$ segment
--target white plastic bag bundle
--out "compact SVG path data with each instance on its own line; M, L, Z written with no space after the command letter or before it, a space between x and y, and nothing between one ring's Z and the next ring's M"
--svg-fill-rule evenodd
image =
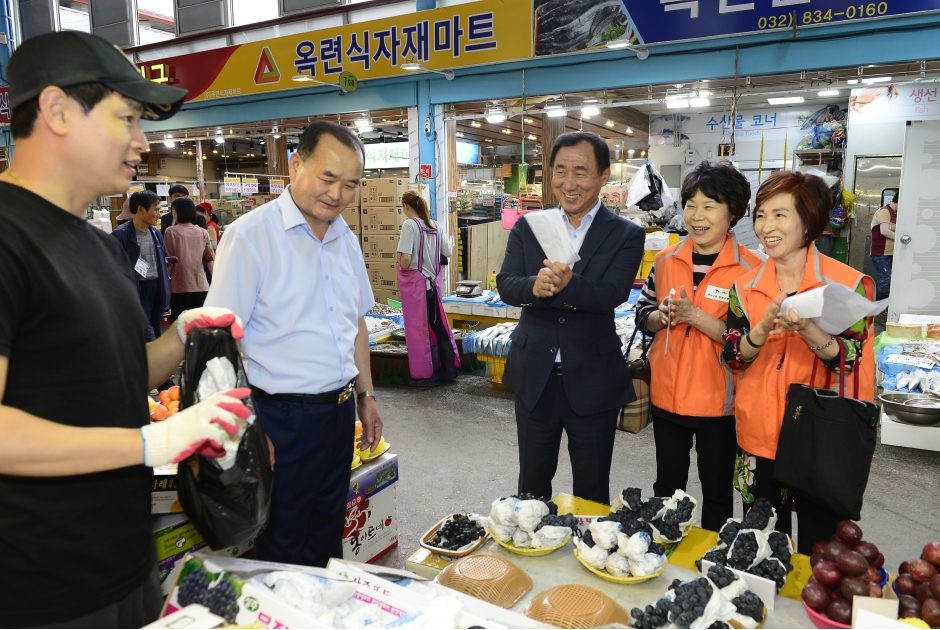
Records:
M511 540L518 529L516 525L503 525L497 522L491 517L488 520L488 528L491 534L501 542L507 542Z
M452 597L440 597L435 599L426 607L407 614L384 625L384 628L395 628L419 630L435 630L439 628L457 628L456 617L463 608L463 603Z
M519 500L512 497L498 499L492 503L490 515L491 521L503 526L510 527L515 527L517 524L514 519L514 509Z
M334 617L334 627L338 628L347 629L362 628L368 625L373 625L385 620L391 615L382 612L377 606L366 604L350 597L350 599L340 604L333 609Z
M547 504L538 500L524 500L517 503L514 508L513 513L515 524L527 532L532 533L538 526L542 518L549 514L549 509Z
M617 553L613 553L608 556L605 566L608 573L616 577L626 577L630 575L631 568L630 561L625 557Z
M534 533L536 534L532 538L532 547L537 548L541 547L550 548L559 546L572 532L569 527L555 526L544 526Z
M641 577L654 574L658 571L665 565L667 560L666 556L652 553L645 553L642 557L635 561L631 560L631 571L634 576Z
M621 531L621 527L620 523L613 521L594 521L588 526L591 532L596 546L600 546L607 551L617 545L617 534Z
M607 560L610 554L604 549L597 545L593 547L589 547L581 540L578 544L578 551L581 558L589 565L598 570L604 570L606 565Z
M529 532L528 532L519 527L513 535L512 542L514 546L522 548L527 548L531 547L532 537Z
M749 615L743 615L737 612L736 612L731 616L730 620L735 622L745 629L752 630L756 628L759 624L754 618Z
M622 555L633 561L639 561L647 552L651 543L651 539L648 533L640 531L627 538L623 533L618 534L618 554Z
M327 608L333 608L354 595L356 588L355 583L323 578L293 571L275 571L264 576L264 584L273 590L275 594L298 608L302 608L313 605L318 605Z

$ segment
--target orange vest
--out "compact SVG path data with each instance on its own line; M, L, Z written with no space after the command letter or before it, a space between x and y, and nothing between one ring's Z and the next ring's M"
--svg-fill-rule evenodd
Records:
M651 372L650 401L658 408L681 415L704 417L728 416L734 412L734 375L722 358L723 346L689 324L678 324L671 329L668 352L664 354L666 346L666 330L658 332L649 353ZM689 238L665 249L656 256L655 269L655 288L659 303L669 294L670 289L675 289L678 297L680 287L684 285L693 303L705 313L722 320L726 320L728 307L728 293L734 282L748 271L759 266L762 260L738 243L731 233L712 267L693 294L693 245Z
M790 385L796 383L810 385L815 356L796 331L768 337L757 358L742 372L738 381L736 409L738 444L748 453L769 459L775 459L777 444ZM829 284L842 284L854 290L863 282L868 299L874 299L874 284L871 278L846 265L819 253L813 244L808 247L806 269L798 293ZM768 306L780 292L776 276L774 259L768 259L758 268L739 278L735 285L744 312L750 322L755 323L761 319ZM859 370L859 390L856 395L853 374L849 373L846 383L846 396L872 401L874 397L874 363L872 318L869 317ZM826 387L826 379L838 391L838 379L820 363L814 387Z

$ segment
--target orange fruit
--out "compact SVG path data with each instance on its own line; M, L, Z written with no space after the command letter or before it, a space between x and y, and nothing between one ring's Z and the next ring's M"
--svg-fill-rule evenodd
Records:
M357 437L361 435L363 431L363 427L361 421L357 420L355 424L355 436L358 436Z
M162 390L164 391L160 391L158 395L158 399L160 403L164 403L170 400L170 394L168 390Z
M181 403L177 400L170 400L168 404L166 405L169 411L170 410L171 411L175 410L179 410L180 404Z
M159 421L163 420L168 417L169 410L162 404L157 404L152 412L151 417L154 421Z
M167 417L171 417L177 414L180 411L176 408L172 408L170 409L169 409Z
M168 390L169 394L169 399L172 401L180 401L180 390L179 386L173 386Z

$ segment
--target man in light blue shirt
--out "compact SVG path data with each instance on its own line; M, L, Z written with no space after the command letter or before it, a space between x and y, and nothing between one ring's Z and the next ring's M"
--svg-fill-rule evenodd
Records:
M242 217L228 227L218 249L214 278L205 304L228 307L240 317L246 332L241 346L248 360L248 374L261 420L275 448L274 485L269 525L256 541L257 559L325 567L330 557L342 557L342 539L357 411L363 425L362 448L379 444L383 428L372 390L368 333L363 316L375 304L358 240L340 214L355 198L364 162L364 148L354 132L331 122L315 122L302 133L297 151L290 160L291 185L275 200Z

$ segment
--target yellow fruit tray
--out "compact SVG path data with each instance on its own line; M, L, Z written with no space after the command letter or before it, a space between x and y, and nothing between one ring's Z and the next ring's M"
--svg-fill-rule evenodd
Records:
M351 470L355 470L362 466L363 464L361 459L358 455L354 455L354 458L351 464Z
M385 448L381 451L368 457L363 457L361 454L362 452L360 451L360 457L363 463L370 463L374 461L380 457L389 450L390 446L389 442L385 442Z
M617 577L612 575L606 571L597 569L589 565L580 555L576 547L573 554L584 567L599 577L607 581L619 584L629 585L642 583L660 576L665 572L668 562L659 570L653 574L646 576L638 577L634 576L626 577Z
M512 542L507 543L500 540L494 536L487 525L487 530L492 538L502 547L514 553L525 556L532 557L538 557L547 555L565 546L572 538L571 533L566 537L562 543L555 547L529 548L523 548L515 546Z

